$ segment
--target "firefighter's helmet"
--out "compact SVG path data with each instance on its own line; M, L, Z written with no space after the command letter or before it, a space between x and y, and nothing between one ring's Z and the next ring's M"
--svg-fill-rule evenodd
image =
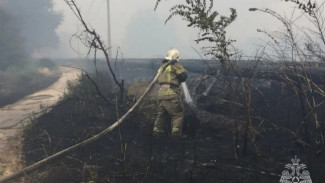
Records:
M170 49L167 53L166 57L164 58L167 60L174 60L179 61L180 57L179 51L176 49Z

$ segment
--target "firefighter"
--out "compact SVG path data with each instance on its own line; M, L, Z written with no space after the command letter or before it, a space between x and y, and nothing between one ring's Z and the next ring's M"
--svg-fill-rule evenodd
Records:
M158 82L160 86L158 93L158 99L157 116L156 120L154 124L153 133L155 137L161 137L164 133L164 124L167 116L169 116L171 120L171 135L177 138L182 136L182 132L184 115L184 109L180 98L181 94L180 84L185 81L187 77L187 73L179 61L180 57L179 51L175 49L172 49L168 51L166 56L158 70L158 73L162 72L158 78Z

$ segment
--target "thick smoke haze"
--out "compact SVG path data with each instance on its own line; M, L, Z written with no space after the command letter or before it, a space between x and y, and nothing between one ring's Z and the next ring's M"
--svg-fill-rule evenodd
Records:
M179 0L162 2L156 11L153 10L155 4L155 0L143 0L139 1L129 0L111 0L111 30L112 52L114 56L118 47L122 49L125 58L154 58L163 56L166 51L172 47L178 48L182 54L182 58L200 58L198 54L192 49L200 50L201 45L197 45L194 41L197 37L197 29L188 28L186 22L177 16L165 25L165 21L169 14L169 8L179 2L183 2ZM0 0L2 5L14 19L21 29L20 34L26 48L26 51L34 56L43 57L75 58L86 57L88 49L83 47L81 43L76 39L70 40L72 35L82 30L80 23L63 0ZM215 0L215 9L222 15L229 15L229 8L232 7L236 9L238 13L238 19L226 29L229 38L237 40L233 45L247 55L254 55L258 46L265 44L265 36L255 30L260 29L272 31L281 30L281 24L273 17L263 13L249 12L248 9L253 7L260 8L269 8L278 12L282 15L286 15L290 16L294 7L289 6L285 1L281 1L267 0L263 1L251 0L240 1L236 0ZM106 4L107 0L78 0L76 2L83 16L88 24L96 30L106 43L107 41L107 8Z
M164 55L167 50L172 47L179 49L183 58L201 58L193 49L194 48L200 51L200 47L205 45L198 45L193 41L197 38L198 30L187 27L187 23L179 17L175 17L165 25L165 21L169 14L169 9L174 5L178 3L184 3L184 0L175 0L163 1L155 12L154 9L156 0L143 0L139 1L133 0L110 0L111 26L111 31L112 53L115 54L118 47L122 49L125 58L155 58L159 55ZM256 48L266 42L260 40L266 39L264 35L255 31L258 29L263 29L271 31L278 31L282 25L273 17L266 14L254 12L249 12L248 9L253 7L258 8L269 8L283 15L291 16L294 7L290 6L287 2L279 0L246 0L242 1L234 0L214 0L214 9L222 15L228 16L230 12L229 8L236 8L238 15L236 21L227 28L228 37L237 41L233 45L248 55L255 55ZM79 45L77 40L73 40L72 45L69 45L70 36L81 30L82 27L64 1L60 0L52 0L55 4L55 10L64 14L64 20L57 30L61 40L60 49L56 55L63 55L76 58L86 56L88 50ZM87 23L91 25L101 36L106 43L107 37L107 0L78 0L76 2L81 12ZM80 50L80 56L69 47L71 46L76 50Z
M55 30L60 24L63 18L61 14L53 10L53 0L6 0L2 2L3 8L14 20L19 26L20 30L20 35L23 39L25 48L28 53L33 54L41 53L43 51L49 49L57 48L59 44L59 38L55 31Z
M0 8L0 62L0 71L6 70L8 68L12 65L20 65L24 63L23 59L27 56L26 55L25 51L22 45L23 45L23 40L20 34L21 27L19 25L12 16L11 16L2 8Z

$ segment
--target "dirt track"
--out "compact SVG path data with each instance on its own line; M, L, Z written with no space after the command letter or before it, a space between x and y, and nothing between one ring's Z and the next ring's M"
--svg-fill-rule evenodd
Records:
M47 88L40 91L34 93L23 98L15 103L0 108L0 172L0 176L8 175L20 169L23 165L21 161L21 137L21 131L24 126L27 125L30 118L40 111L41 107L46 107L55 104L66 91L66 84L68 80L75 80L81 72L77 69L62 67L60 69L62 74L60 78L53 84Z

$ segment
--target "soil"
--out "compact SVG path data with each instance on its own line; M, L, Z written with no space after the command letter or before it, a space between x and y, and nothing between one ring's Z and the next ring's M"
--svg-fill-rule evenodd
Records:
M300 158L302 163L307 164L308 169L311 173L314 182L321 182L325 178L321 171L325 159L323 153L314 156L314 151L295 142L291 134L284 130L280 130L271 125L266 125L259 129L263 134L256 137L255 141L251 140L247 141L247 150L243 151L244 141L244 123L240 120L236 122L225 114L213 113L204 110L206 102L201 103L197 109L186 106L187 111L185 120L184 131L188 137L184 139L175 139L170 137L168 124L166 128L166 134L158 138L153 137L151 132L155 118L155 101L149 97L118 129L96 142L81 149L58 161L49 164L41 170L29 176L28 182L63 182L115 182L119 183L132 182L164 183L169 182L199 182L243 183L260 182L278 182L285 165L296 155ZM85 82L73 89L78 93L68 95L65 100L55 107L48 113L40 117L32 127L25 131L24 152L27 165L34 163L54 153L88 138L104 129L117 119L123 113L123 109L116 110L115 99L111 96L111 104L109 105L99 98L93 88ZM139 83L130 88L135 91L129 91L129 105L133 104L135 98L143 83Z
M137 109L120 127L101 139L65 157L46 165L42 169L27 176L25 181L33 183L42 182L52 183L65 182L115 182L119 183L130 182L146 182L150 183L181 182L187 183L216 182L225 183L278 182L285 167L296 156L306 165L314 183L322 183L325 178L323 171L325 163L325 154L324 145L313 144L320 132L315 130L312 120L305 126L309 129L296 136L295 131L302 120L301 110L298 99L279 80L268 78L259 78L254 81L258 89L252 93L252 116L251 124L247 123L247 117L242 107L238 107L240 98L236 98L233 93L227 93L223 81L217 81L215 85L207 95L203 95L211 81L207 75L206 79L197 86L189 86L190 89L197 88L195 99L197 107L186 106L186 115L184 129L187 139L175 139L169 136L170 128L166 122L166 134L158 138L152 136L152 130L156 112L156 101L149 97ZM114 94L111 81L97 79L96 82L109 102L104 101L86 77L82 77L60 103L32 123L24 132L24 144L23 149L26 165L32 164L61 150L88 138L96 134L107 127L126 111L135 101L145 86L145 82L133 84L129 89L127 106L123 108L116 104L119 97ZM324 108L319 108L319 121L324 121ZM233 103L224 102L231 99ZM217 99L225 99L223 102ZM150 96L154 95L154 90Z
M72 79L72 80L76 78L79 72L75 69L67 68L59 68L62 74L60 78L55 83L51 85L47 88L27 96L14 103L0 108L0 138L2 142L0 145L0 176L8 175L22 168L24 163L22 161L22 139L21 132L23 128L25 128L29 121L35 118L41 114L48 111L47 107L52 105L59 101L62 96L66 91L66 82Z
M59 79L60 75L59 70L57 66L53 66L49 68L47 67L40 67L37 71L26 74L24 76L16 75L5 76L5 77L1 79L5 79L0 83L0 107L14 103L24 97L40 90L48 87L52 84L57 80ZM12 81L11 82L9 77L16 78L16 79ZM3 81L7 79L9 80L9 81Z

